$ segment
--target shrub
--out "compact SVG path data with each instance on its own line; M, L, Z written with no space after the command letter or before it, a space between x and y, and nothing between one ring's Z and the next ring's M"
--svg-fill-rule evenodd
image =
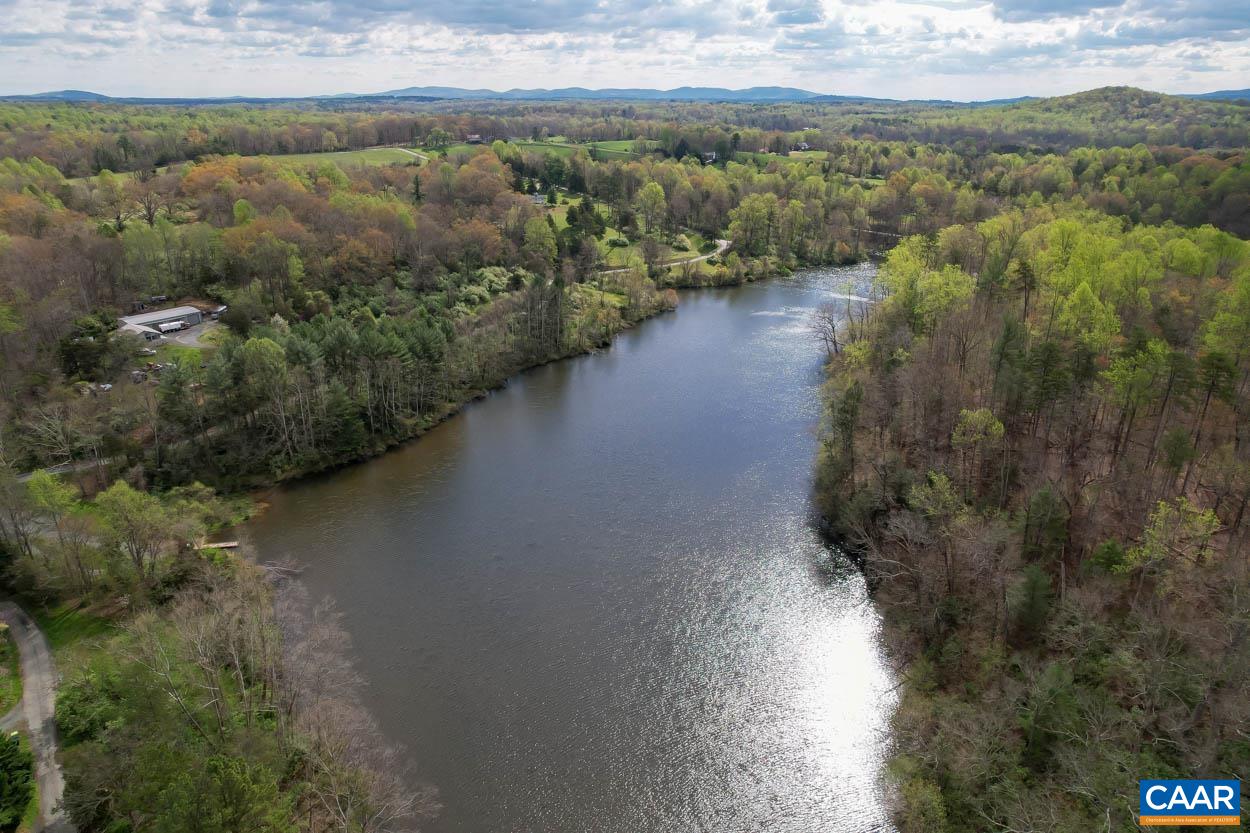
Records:
M22 742L20 736L15 732L6 736L0 736L0 831L14 831L21 821L34 793L32 755Z

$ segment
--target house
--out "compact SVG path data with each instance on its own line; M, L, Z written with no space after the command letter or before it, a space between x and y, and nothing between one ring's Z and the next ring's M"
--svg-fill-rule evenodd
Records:
M533 204L541 206L546 205L547 201L546 195L540 192L536 192L529 195Z
M807 151L811 149L810 143L804 142L800 142L795 145L794 149L798 151Z
M718 157L717 153L713 151L702 153L702 160L704 164L711 164L716 162Z
M468 134L465 140L467 144L482 144L483 140L480 134Z
M122 317L119 322L123 329L128 325L156 331L159 335L161 325L179 322L186 326L193 326L201 323L203 319L203 313L197 308L190 306L180 306L167 309L141 313Z

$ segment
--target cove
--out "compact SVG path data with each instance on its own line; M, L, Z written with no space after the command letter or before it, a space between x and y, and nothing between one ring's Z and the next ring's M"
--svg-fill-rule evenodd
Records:
M824 542L813 524L808 491L816 446L823 347L809 330L813 310L872 277L872 265L811 270L739 288L684 292L678 309L619 335L609 350L533 369L413 442L372 461L284 487L272 494L270 508L242 532L259 559L296 561L313 597L334 598L352 637L358 669L369 684L367 702L387 736L405 745L421 779L438 787L444 811L424 828L432 831L553 832L750 831L853 833L891 830L883 777L894 684L881 644L879 618L854 567Z

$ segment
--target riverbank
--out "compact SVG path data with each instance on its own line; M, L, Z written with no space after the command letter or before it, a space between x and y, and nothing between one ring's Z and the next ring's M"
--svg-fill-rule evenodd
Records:
M242 491L248 492L277 486L281 484L363 463L420 438L434 428L460 413L469 404L482 399L505 386L519 375L550 364L581 356L609 347L617 336L651 318L675 310L678 298L671 288L651 290L646 303L624 306L614 301L613 306L617 316L605 331L591 337L566 340L561 349L525 362L505 366L493 377L478 384L466 387L453 399L443 403L414 422L403 433L383 438L367 450L323 463L279 472L270 479L245 485ZM611 294L583 285L580 292L598 292L600 303ZM489 319L493 314L488 310L479 315ZM498 303L509 303L512 299L504 299Z
M438 786L446 809L429 831L525 828L563 833L588 829L768 829L785 833L886 823L879 754L893 683L878 653L877 620L857 571L824 569L831 556L811 524L808 501L821 347L808 331L810 314L863 271L828 269L711 292L683 293L679 310L619 334L611 349L533 369L414 442L367 463L274 489L267 510L238 534L262 560L294 564L313 598L332 596L343 611L359 672L371 682L370 703L385 734L412 751L419 777Z
M726 255L732 241L716 240L716 251L696 258L669 265L663 278L659 279L654 298L649 302L621 315L612 328L589 341L569 342L559 352L507 368L487 383L466 389L462 395L427 414L405 434L387 438L367 451L341 459L279 473L271 480L249 485L249 490L270 488L284 483L362 463L422 437L432 429L462 411L465 406L505 386L519 375L549 364L585 355L596 350L608 348L616 337L653 317L677 309L677 296L671 290L696 290L729 288L793 275L797 270L852 267L870 260L848 254L831 263L803 263L793 258L782 261L770 258L753 258L737 260L714 273L693 272L685 277L671 269L686 264L695 264ZM605 275L620 274L631 270L606 270ZM589 284L580 286L581 291L592 290ZM480 314L488 319L492 314L488 311ZM623 312L630 307L619 307Z
M448 514L445 507L423 514L415 530L350 558L357 566L342 576L318 567L303 576L316 598L329 594L349 601L353 584L377 571L361 568L371 553L388 551L429 559L446 554L458 570L465 565L467 585L448 590L463 602L479 598L492 579L471 565L480 558L513 560L519 572L506 579L509 595L520 590L541 608L540 620L561 618L540 601L552 571L525 572L535 550L559 555L558 584L566 580L581 588L570 613L586 603L582 591L619 569L619 563L605 560L600 525L621 523L625 511L639 514L625 525L642 533L660 522L703 554L683 565L689 594L712 580L699 573L712 560L706 528L676 528L672 508L696 493L714 499L724 478L764 485L765 494L747 493L707 504L708 511L723 514L729 504L739 513L747 500L802 505L807 492L806 475L793 461L810 457L809 440L792 444L817 417L811 375L820 353L807 331L809 312L827 296L828 288L814 278L812 289L802 276L714 293L692 293L687 299L698 311L682 316L645 316L624 322L612 334L621 344L576 363L550 359L540 367L507 377L509 382L498 394L435 431L425 430L425 439L360 466L347 467L333 477L309 478L270 496L275 506L256 521L255 526L281 528L283 546L294 546L294 552L253 541L260 560L306 564L312 558L349 552L376 530L394 528L400 521L371 518L375 506L335 501L319 510L316 518L289 519L289 496L342 483L381 482L380 502L410 492L403 479L426 469L421 461L447 454L465 431L543 380L604 376L594 390L567 399L555 388L520 410L511 412L461 449L477 458L483 492L456 498L456 481L439 474L432 493L463 503L463 513ZM213 610L233 601L237 581L251 570L230 555L184 549L171 556L151 594L157 601L149 608L146 595L132 594L133 609L118 618L119 628L67 667L68 711L59 717L70 724L70 772L78 779L102 767L96 744L108 751L114 735L91 722L81 722L98 706L139 695L110 681L118 671L143 675L130 658L151 662L148 652L166 640L182 646L171 669L176 677L197 673L195 633L210 622L199 613L207 597ZM830 592L827 575L816 579L806 568L823 560L821 546L807 525L805 510L786 513L784 530L773 530L769 523L750 523L733 538L712 548L732 548L741 536L756 536L760 551L776 552L777 563L763 573L735 571L726 579L754 596L789 600L771 618L786 642L810 638L786 629L796 605L822 620L821 652L837 643L839 667L856 664L874 681L885 671L874 659L872 640L859 645L842 644L848 632L873 634L872 617L847 619L824 606ZM336 673L355 664L386 696L412 693L411 680L455 679L463 662L454 662L445 672L413 667L407 683L388 684L372 660L385 627L357 634L356 647L348 652L336 636L337 653L316 647L317 664L295 671ZM835 757L853 761L853 772L840 770L839 779L857 782L857 795L872 794L873 764L844 750L833 757L822 747L857 736L843 727L820 732L811 748L790 738L770 753L787 769L820 779ZM393 712L387 706L377 712L388 734L420 753L420 764L437 755L434 772L422 771L416 780L452 785L461 800L451 818L469 811L463 800L463 779L445 774L442 768L462 759L484 717L470 716L438 750L394 727ZM825 686L838 684L826 676L773 679L773 661L759 656L748 632L728 643L743 652L760 691L786 691L803 700L820 697ZM475 645L506 645L519 652L569 644L556 634L527 637L523 645L512 645L512 627L503 623L475 637ZM408 596L449 577L437 574L418 579L392 576L372 604L380 609L404 609L404 603L385 594L401 587ZM384 641L405 647L455 639L435 622L421 622ZM261 752L241 754L266 783L275 771L267 734L241 736ZM518 670L489 668L471 686L485 696L505 697L509 688L497 686L499 678L517 679ZM246 616L277 622L287 602L250 594ZM786 793L786 803L804 817L834 818L823 804L802 793ZM646 642L624 622L616 622L612 630L628 643L605 651L647 651ZM824 711L782 701L772 705L778 715L796 714L821 726ZM170 712L149 734L189 732L192 743L197 730ZM123 796L137 788L122 771L106 768L111 781L101 789ZM652 344L646 363L624 380L611 369L630 364L642 344ZM740 736L749 729L748 714L735 711L731 724L717 728L718 736ZM603 613L568 624L567 633L596 634ZM245 690L241 699L229 696L226 708L241 717L256 707ZM282 641L297 647L309 626L306 619L283 631ZM484 506L503 537L491 542L481 540ZM630 552L659 554L666 550L650 539L627 544ZM861 725L871 726L880 701L872 697L862 703ZM737 373L752 364L769 384L759 389ZM614 402L577 415L566 412L569 405L586 406L608 394ZM715 620L696 623L709 641L724 635ZM626 690L625 681L599 681L579 689ZM642 495L611 494L611 490L640 482L648 484ZM633 424L619 421L645 401L653 407ZM92 794L92 784L76 779L70 791L79 798ZM586 789L604 803L606 782L592 781ZM639 585L630 595L642 595L628 606L638 610L651 591ZM627 529L612 532L612 549L632 539ZM136 716L125 711L118 726L137 732ZM560 518L585 516L590 526L565 527ZM508 704L500 701L489 709L496 718L509 714ZM429 534L447 537L423 543L418 554L409 548ZM670 670L682 680L691 672L682 661ZM744 569L753 563L749 553L740 553L734 564ZM494 621L491 609L473 614L484 624ZM532 664L536 672L553 659L535 655ZM734 369L728 378L716 362L723 356ZM859 593L858 584L834 591L836 596ZM539 419L530 409L533 405L553 408ZM171 688L158 677L150 682L171 696ZM210 711L196 711L201 720L219 723ZM580 707L568 702L559 711L576 715ZM508 784L509 771L498 771L494 782ZM575 819L584 811L570 804L566 818ZM609 724L628 721L629 715L612 713ZM390 747L378 737L369 745L384 752ZM782 773L778 770L767 789L776 792ZM583 711L580 720L596 723L601 717ZM357 617L361 607L353 601L344 611ZM627 745L619 751L625 759L639 751ZM521 611L513 611L532 626L543 627ZM707 319L728 307L733 317ZM658 618L678 615L666 608L655 611ZM687 705L695 713L707 706L693 701ZM90 812L88 805L75 802L75 812ZM675 822L677 807L662 811ZM490 754L482 749L474 755L487 762ZM636 326L648 317L655 320L645 329ZM567 514L588 497L595 501ZM681 769L681 760L670 760L667 767ZM671 727L675 736L687 736L681 727ZM437 607L437 601L423 597L422 604ZM774 572L787 580L775 587ZM773 471L758 470L763 459ZM749 426L749 441L738 433ZM272 799L285 808L283 794ZM645 459L651 471L636 468ZM575 456L560 460L561 449ZM732 389L731 403L720 398ZM548 663L543 679L554 673ZM739 448L727 457L724 448ZM499 588L487 594L499 599ZM225 622L225 634L236 626ZM527 746L543 742L534 736Z
M1167 341L1167 327L1124 306L1102 308L1102 341L1091 341L1091 323L1072 319L1076 295L1047 284L1016 295L964 272L915 238L901 243L882 270L885 298L829 367L822 438L816 461L815 498L839 541L859 553L901 678L890 770L901 800L894 817L903 833L1024 829L1135 831L1138 778L1247 772L1250 750L1237 740L1250 728L1245 670L1250 664L1244 602L1250 578L1243 552L1250 543L1241 521L1249 480L1226 485L1225 467L1246 471L1236 440L1247 403L1230 385L1213 411L1201 385L1180 381L1193 368L1223 361ZM1003 272L1027 274L1063 246L1147 260L1159 251L1160 241L1091 216L1079 223L1038 217ZM1145 306L1184 296L1193 299L1187 332L1206 333L1205 349L1219 352L1219 328L1200 321L1225 305L1190 293L1191 277L1159 266L1158 284L1135 295Z

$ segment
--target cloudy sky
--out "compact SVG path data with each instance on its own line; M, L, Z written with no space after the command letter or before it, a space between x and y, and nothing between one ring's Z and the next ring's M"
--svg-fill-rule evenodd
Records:
M1250 87L1250 0L675 0L85 0L0 0L0 93L29 93L72 87L125 96L299 95L380 91L419 84L477 87L640 86L648 87L789 85L825 93L967 99L1064 93L1110 84L1126 84L1173 93Z

